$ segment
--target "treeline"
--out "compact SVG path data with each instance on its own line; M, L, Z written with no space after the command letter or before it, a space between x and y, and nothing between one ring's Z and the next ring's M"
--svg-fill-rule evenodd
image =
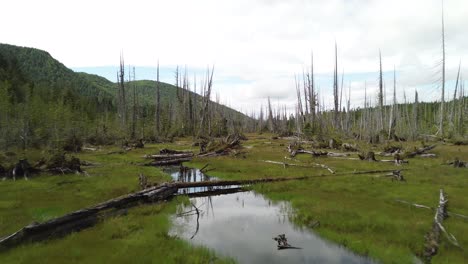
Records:
M352 91L349 86L347 96L343 97L344 92L343 81L344 75L340 78L337 71L338 67L337 49L335 44L335 64L333 82L333 110L326 109L327 102L320 100L321 96L317 91L314 76L313 57L312 55L310 71L305 72L300 76L296 78L296 86L297 102L294 113L288 113L285 107L273 110L269 98L266 109L260 109L260 123L262 129L281 134L293 134L309 138L313 137L324 138L345 136L374 143L378 143L387 140L416 140L421 138L434 137L441 139L447 138L467 140L468 132L468 102L459 69L453 94L450 101L446 102L443 98L440 102L420 102L418 92L415 90L414 102L408 102L406 93L403 94L404 103L397 103L396 84L396 71L393 77L393 95L390 104L384 104L384 81L382 71L382 59L379 55L378 93L372 95L365 92L364 105L357 108L350 108ZM377 98L374 102L371 98Z

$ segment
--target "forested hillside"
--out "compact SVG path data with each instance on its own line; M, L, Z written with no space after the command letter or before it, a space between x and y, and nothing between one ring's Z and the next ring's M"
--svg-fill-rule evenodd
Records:
M168 138L179 135L196 135L201 107L204 98L186 88L179 88L169 84L152 81L124 81L124 89L127 99L123 112L129 121L123 124L118 121L122 115L117 97L118 85L96 75L74 72L50 56L47 52L36 49L0 44L0 148L20 147L24 148L45 146L60 147L71 141L80 142L86 141L97 144L116 143L120 140L133 138L154 139ZM231 131L236 123L241 130L240 122L249 119L241 113L210 101L209 107L217 111L210 111L209 125L210 133L217 134L226 134L229 124ZM156 92L157 85L160 91L160 115L161 128L157 132L155 128ZM189 104L192 108L190 118L183 113ZM192 125L187 126L188 119Z

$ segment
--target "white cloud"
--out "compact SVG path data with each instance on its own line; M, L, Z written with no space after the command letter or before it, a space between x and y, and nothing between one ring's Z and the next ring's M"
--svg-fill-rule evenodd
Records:
M10 0L3 2L0 23L3 27L0 42L39 48L49 51L54 57L70 67L113 65L117 64L120 51L124 50L126 62L140 66L155 66L158 58L163 66L188 65L192 68L202 68L215 63L217 79L233 78L246 81L241 84L221 83L217 89L224 101L229 101L232 106L244 109L258 108L260 101L269 95L277 99L279 104L291 103L295 97L293 75L309 65L310 50L314 50L315 69L317 73L328 74L333 71L334 41L338 42L339 68L348 73L374 72L378 70L378 51L382 51L384 71L392 71L395 65L399 73L398 86L409 88L432 85L430 96L436 99L437 89L433 84L437 79L437 64L440 60L441 34L441 0L389 1L350 0L312 1L299 0L285 1L249 0L225 1L206 0L192 1L187 0L161 1L140 0L136 1L98 1ZM468 4L462 0L445 1L448 78L454 79L459 60L468 61L468 53L464 48L468 46L468 35L464 34L464 25L468 24ZM326 100L331 95L329 84L320 86ZM356 101L362 101L362 92L352 94ZM359 81L375 82L376 77ZM386 79L387 86L392 83L392 79Z

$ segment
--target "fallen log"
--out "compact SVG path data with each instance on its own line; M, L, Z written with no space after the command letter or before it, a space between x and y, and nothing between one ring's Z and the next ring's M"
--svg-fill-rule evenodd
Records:
M457 158L452 162L449 162L445 165L453 165L453 167L458 168L463 168L467 167L468 169L468 162L466 162L462 161Z
M436 145L432 145L430 146L429 146L421 148L418 149L413 152L411 152L404 155L408 158L412 158L416 156L417 155L423 154L425 152L429 150L435 149Z
M434 218L434 222L430 231L426 234L425 239L425 243L424 250L422 254L426 262L430 262L433 256L437 254L441 240L440 235L442 233L444 233L448 241L454 245L460 247L457 240L452 234L448 233L442 224L444 220L448 217L447 210L447 206L448 200L445 195L442 189L440 189L439 200L439 204L436 210Z
M160 155L161 154L184 154L193 153L192 151L186 150L181 151L168 149L166 148L159 150Z
M230 194L235 193L248 191L240 187L236 187L234 188L219 189L204 191L191 193L181 194L179 195L186 195L191 198L198 197L216 196Z
M380 173L393 172L396 170L372 170L370 171L362 171L348 172L340 173L343 174L371 174Z
M350 155L349 153L342 153L328 152L327 156L334 157L346 157Z
M21 243L44 240L52 237L65 235L71 232L78 231L96 224L101 218L115 214L115 210L120 210L142 202L152 202L166 199L178 191L176 188L170 184L165 184L150 188L134 193L116 198L94 206L79 210L63 216L52 219L42 223L34 223L24 227L18 231L6 237L0 239L0 249L4 249L15 246Z
M171 185L177 188L205 187L227 186L240 185L247 185L261 183L277 182L284 181L297 180L301 180L309 178L311 176L303 176L301 177L291 177L287 178L283 177L273 178L264 178L248 180L215 180L211 181L191 182L179 182L171 183Z
M191 152L187 153L171 154L160 154L146 155L142 157L146 159L163 160L169 160L173 159L184 158L193 157L193 153Z
M186 158L180 158L167 160L153 161L149 163L145 164L145 166L163 166L172 165L176 165L180 164L184 162L190 161L193 159L190 157Z
M321 156L327 156L328 154L328 152L322 151L306 150L302 149L298 149L296 150L292 150L290 153L291 157L295 157L298 154L311 154L311 155L316 157Z

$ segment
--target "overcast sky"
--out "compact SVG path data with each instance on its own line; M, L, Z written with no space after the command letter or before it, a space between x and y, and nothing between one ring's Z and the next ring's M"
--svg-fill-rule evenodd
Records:
M185 65L194 72L199 72L208 65L215 65L215 77L214 88L224 102L244 111L257 108L270 96L275 104L286 104L293 107L295 95L294 74L300 74L304 68L310 68L310 53L314 50L314 64L322 96L330 105L335 39L338 45L338 56L339 72L345 72L344 82L346 87L351 84L353 105L359 105L362 101L365 82L369 93L375 98L377 79L379 48L382 52L383 66L388 95L393 82L392 71L396 66L398 91L407 93L408 99L412 100L416 88L424 100L436 100L440 95L441 27L441 0L339 0L319 1L291 0L287 1L271 0L237 0L233 1L211 0L182 0L160 1L150 0L118 1L100 1L4 0L2 4L0 42L43 49L70 68L81 69L85 67L114 66L118 64L119 54L123 50L126 63L139 67L154 67L158 59L165 70L174 69L176 65ZM448 92L453 91L453 81L459 61L462 61L462 74L468 69L468 35L465 31L468 24L468 2L464 0L445 0L447 68L448 82ZM168 75L163 81L174 83L173 78Z

